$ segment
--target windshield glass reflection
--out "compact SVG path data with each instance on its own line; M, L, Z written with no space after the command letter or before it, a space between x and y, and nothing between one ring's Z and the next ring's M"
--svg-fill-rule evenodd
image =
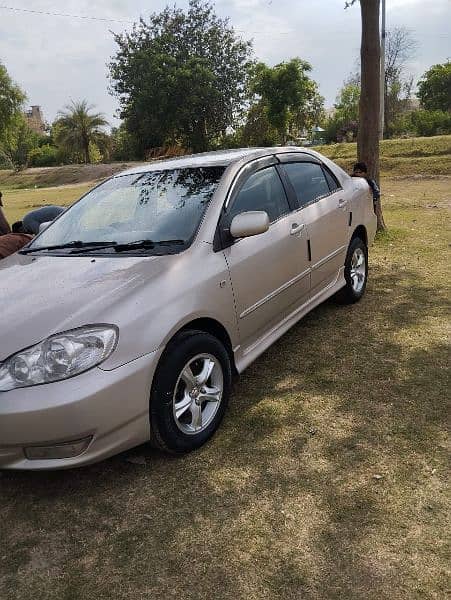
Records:
M97 242L128 244L150 240L156 244L175 240L179 245L182 240L186 245L191 243L225 168L221 167L198 167L140 173L115 177L95 188L67 211L35 240L30 247L37 248L67 244L75 241L84 243Z

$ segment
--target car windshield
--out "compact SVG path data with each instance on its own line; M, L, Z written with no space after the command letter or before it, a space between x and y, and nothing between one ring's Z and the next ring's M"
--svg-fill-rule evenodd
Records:
M80 247L91 245L89 251L114 251L113 245L121 245L122 250L130 244L130 249L149 250L158 246L169 249L171 240L183 248L190 244L198 228L206 208L225 169L221 166L154 171L113 177L91 191L75 204L50 226L29 246L28 251L36 251L40 248L50 250L52 246L59 249L64 245L67 252L80 252Z

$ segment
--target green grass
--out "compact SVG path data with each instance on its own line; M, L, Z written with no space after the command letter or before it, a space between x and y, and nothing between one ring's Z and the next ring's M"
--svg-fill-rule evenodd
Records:
M381 145L380 152L382 157L390 158L397 157L420 157L444 155L451 155L451 135L401 139L385 140L381 141ZM320 152L323 152L331 158L351 158L355 156L356 152L356 143L342 143L322 146L318 146Z
M0 599L5 600L158 599L343 600L442 599L449 589L449 489L447 485L449 442L447 430L450 356L446 325L449 314L449 178L420 181L383 180L385 215L389 228L370 251L370 277L366 296L358 305L341 307L329 302L317 308L258 359L237 381L226 418L214 439L199 451L177 458L164 456L144 446L94 466L74 471L50 473L0 473ZM130 464L125 458L145 456L146 465Z
M10 223L21 219L29 211L48 204L54 204L64 206L68 206L80 197L96 184L93 183L75 185L40 189L3 189L3 197L4 211L7 218Z
M404 176L418 174L426 176L433 175L451 174L451 135L442 136L389 140L384 140L381 144L381 175ZM27 169L19 172L8 170L0 170L0 190L7 191L18 189L32 189L59 186L92 183L107 178L113 174L139 163L113 163L93 165L68 165L57 167ZM335 161L346 170L350 171L356 159L356 143L336 144L314 147L319 151Z
M451 175L451 135L443 136L388 140L382 140L380 151L381 174L393 176L420 175L424 176L446 174ZM357 143L342 143L313 147L317 150L338 163L343 168L349 172L352 168L353 163L357 160Z

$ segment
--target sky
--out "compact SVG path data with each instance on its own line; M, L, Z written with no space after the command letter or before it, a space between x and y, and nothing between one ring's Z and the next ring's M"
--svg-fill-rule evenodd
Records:
M185 8L188 0L35 0L2 0L0 4L0 58L12 78L27 94L29 104L41 105L46 121L51 122L69 101L85 99L106 116L112 126L118 126L118 100L108 93L108 62L118 49L111 32L119 33L131 28L133 22L162 10L167 4ZM297 56L310 62L313 68L311 75L319 85L320 92L325 98L326 107L331 107L344 80L355 68L360 46L360 12L358 4L344 11L344 0L215 0L215 10L220 17L227 18L240 36L248 40L252 38L255 58L272 65ZM451 0L387 0L387 29L402 26L408 28L418 44L415 55L408 64L408 69L416 81L433 64L442 63L451 57ZM73 15L69 17L24 12L18 9Z

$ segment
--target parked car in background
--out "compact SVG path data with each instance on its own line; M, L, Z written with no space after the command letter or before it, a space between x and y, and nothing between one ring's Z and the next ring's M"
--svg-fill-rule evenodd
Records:
M213 152L156 162L120 173L94 188L41 232L25 249L1 262L0 385L0 467L22 469L54 469L91 463L150 440L155 446L173 453L189 452L206 442L219 426L229 400L232 374L241 372L306 313L334 294L341 302L354 303L364 295L368 269L368 248L375 236L376 220L367 181L349 177L342 169L318 153L301 148L281 147Z

